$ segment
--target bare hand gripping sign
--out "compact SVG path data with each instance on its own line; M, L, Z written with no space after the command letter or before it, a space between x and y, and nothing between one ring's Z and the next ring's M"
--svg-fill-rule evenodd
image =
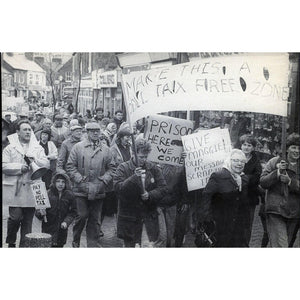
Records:
M187 152L187 156L185 160L186 175L188 190L191 191L205 187L212 173L219 170L223 167L224 161L231 151L231 143L228 129L223 129L215 128L217 129L205 130L201 130L196 133L182 137L184 150Z
M146 71L133 72L122 76L127 108L131 122L135 121L146 116L161 112L181 110L207 110L230 111L247 111L287 116L287 101L289 94L288 82L289 66L288 54L251 54L251 55L209 58L159 69L154 69Z
M181 155L183 148L181 138L181 136L187 135L192 133L193 129L193 123L192 121L169 117L161 115L154 115L147 118L147 126L145 134L145 138L151 142L152 149L148 157L148 159L154 162L163 163L178 166L183 166L183 158L182 160Z

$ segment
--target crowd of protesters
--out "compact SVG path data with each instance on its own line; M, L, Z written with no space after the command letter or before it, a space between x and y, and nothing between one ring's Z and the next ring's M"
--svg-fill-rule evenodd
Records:
M259 204L259 213L264 230L261 247L293 247L300 222L299 179L299 135L295 133L288 136L286 159L282 158L280 150L276 143L281 140L276 130L252 125L250 117L245 114L226 114L221 117L208 113L202 114L200 118L200 127L194 131L222 126L229 129L233 149L220 171L213 173L204 189L188 192L184 166L180 167L150 162L148 156L151 150L151 143L143 138L143 127L137 122L132 128L124 121L123 111L115 111L113 118L105 116L101 108L97 108L94 113L88 110L85 115L74 113L72 106L56 107L56 113L52 116L46 115L41 111L36 112L34 118L30 120L27 114L19 114L16 122L11 122L9 113L2 119L3 183L3 192L9 207L6 242L9 247L16 247L17 234L20 228L20 247L24 246L25 235L31 232L34 215L42 221L41 230L52 235L52 247L63 247L67 240L68 228L72 224L72 246L76 248L81 246L81 233L86 229L87 247L101 247L103 234L101 225L106 216L114 216L117 229L117 236L124 241L124 247L136 247L141 246L144 227L151 247L180 247L184 245L185 236L189 231L195 235L195 244L199 247L249 247L251 237L254 214ZM47 189L51 207L44 210L36 210L30 187L32 170L30 162L49 169L42 177ZM268 131L269 137L262 137L264 129ZM280 128L278 120L271 125ZM270 146L270 137L274 145ZM182 158L187 156L183 151Z

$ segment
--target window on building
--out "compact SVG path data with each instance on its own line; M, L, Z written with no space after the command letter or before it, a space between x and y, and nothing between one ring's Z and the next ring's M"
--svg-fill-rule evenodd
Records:
M20 78L20 83L24 83L24 73L20 73L20 77L19 80Z
M65 75L65 80L67 81L71 81L72 79L72 72L68 71L70 72L66 72Z

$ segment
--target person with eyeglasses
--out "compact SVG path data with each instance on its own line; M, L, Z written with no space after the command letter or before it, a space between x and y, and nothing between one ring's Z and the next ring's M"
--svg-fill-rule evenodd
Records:
M247 160L245 155L240 149L233 149L229 156L225 161L222 169L212 174L206 186L203 191L202 200L198 209L198 219L201 224L210 223L214 222L216 231L215 234L216 240L215 247L247 247L246 233L247 225L249 221L249 209L247 193L248 191L248 178L243 172Z
M106 196L107 188L112 180L115 167L110 149L100 142L100 127L98 123L92 122L86 124L87 138L75 144L72 148L66 166L66 171L73 183L73 192L76 198L78 216L76 217L73 229L73 241L72 246L77 249L80 245L81 234L86 225L87 241L87 247L101 247L100 241L101 233L101 228L100 219L103 201Z

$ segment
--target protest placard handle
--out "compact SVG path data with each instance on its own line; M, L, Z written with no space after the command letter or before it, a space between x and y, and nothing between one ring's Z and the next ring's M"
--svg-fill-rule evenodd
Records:
M282 158L285 162L286 160L286 127L287 117L282 117L282 137L281 141L282 149ZM281 182L281 194L285 196L286 200L288 197L288 184ZM286 171L284 170L283 174L286 174Z

